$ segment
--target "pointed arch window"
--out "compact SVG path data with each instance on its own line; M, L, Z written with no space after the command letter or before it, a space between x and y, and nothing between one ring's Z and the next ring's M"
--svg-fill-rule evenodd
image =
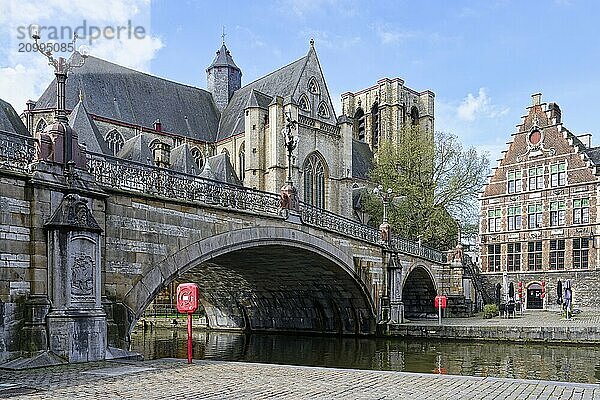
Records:
M198 147L193 147L191 150L191 154L193 158L195 163L198 167L201 170L204 164L204 158L201 151Z
M365 116L364 111L363 109L359 107L356 112L354 116L355 121L356 125L357 137L359 141L364 142L365 140Z
M325 186L326 164L318 154L313 153L307 157L304 163L303 169L304 175L304 201L307 203L320 208L325 208Z
M245 142L242 142L239 152L239 177L241 181L243 181L245 176Z
M46 127L47 127L47 122L44 120L46 119L41 118L36 125L35 132L43 132Z
M416 106L412 106L410 114L411 116L411 124L414 125L418 125L419 123L419 111L417 107Z
M321 102L319 105L318 110L318 115L324 118L329 118L329 109L326 103L325 102Z
M303 94L300 96L299 103L299 108L304 111L310 111L310 104L308 98L305 94Z
M309 80L308 85L308 89L310 93L315 94L320 94L320 90L319 85L315 77L311 77Z
M372 146L374 147L378 146L380 130L379 129L380 127L378 102L375 102L372 107L371 112L372 124L371 128L372 134Z
M225 154L230 160L230 155L229 151L225 148L224 148L221 150L221 154Z
M114 129L108 132L105 136L105 141L112 152L114 156L120 151L124 144L124 139L121 133Z

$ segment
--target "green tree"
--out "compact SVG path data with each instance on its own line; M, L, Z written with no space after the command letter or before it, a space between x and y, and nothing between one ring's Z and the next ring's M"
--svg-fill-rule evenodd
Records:
M369 175L373 182L386 188L392 188L397 197L389 206L389 221L396 234L414 240L421 239L423 243L436 248L447 249L456 245L457 231L456 219L462 226L476 222L478 214L477 196L484 184L489 171L489 162L487 156L478 154L474 147L464 150L457 137L451 134L440 132L433 135L425 133L417 126L407 126L402 131L398 139L394 141L386 140L381 142L376 155L374 165ZM365 199L365 208L373 217L373 224L380 224L382 217L382 201L370 193Z

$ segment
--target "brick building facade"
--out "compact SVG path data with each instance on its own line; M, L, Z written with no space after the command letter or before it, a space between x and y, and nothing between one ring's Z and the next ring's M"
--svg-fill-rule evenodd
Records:
M575 135L562 125L560 107L554 103L542 103L540 94L534 94L526 115L511 138L499 164L494 170L481 196L481 215L480 226L482 279L493 298L498 285L504 289L512 282L517 294L519 281L523 286L523 300L527 308L559 308L561 288L568 279L572 283L574 308L594 307L600 300L599 254L598 249L600 242L596 237L598 224L598 177L600 161L600 148L591 147L591 134Z

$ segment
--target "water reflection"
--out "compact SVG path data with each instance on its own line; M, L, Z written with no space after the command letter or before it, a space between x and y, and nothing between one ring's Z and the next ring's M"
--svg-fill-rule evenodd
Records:
M196 331L194 335L194 358L331 367L418 372L551 380L594 383L600 383L600 348L588 346L568 346L528 344L510 344L486 342L451 342L370 338L344 338L334 337L250 334ZM146 359L167 357L186 358L187 333L184 327L171 328L159 328L152 331L133 333L132 350L142 353Z

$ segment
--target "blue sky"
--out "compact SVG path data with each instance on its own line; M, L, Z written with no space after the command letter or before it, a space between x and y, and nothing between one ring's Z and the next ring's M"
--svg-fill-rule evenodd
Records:
M431 89L436 93L436 129L453 132L467 145L490 152L492 160L496 159L529 104L531 93L542 92L544 101L555 101L562 107L564 125L575 133L590 132L600 135L600 121L595 118L596 94L600 92L599 52L600 48L600 2L571 0L553 1L372 1L334 0L225 1L111 0L96 2L49 0L44 3L0 0L0 97L9 100L19 111L27 98L38 96L52 76L39 54L17 54L16 24L81 24L82 19L100 26L123 23L129 20L146 28L150 34L143 40L98 40L90 46L91 54L174 80L201 87L206 87L205 70L220 45L222 26L226 32L226 43L243 74L243 83L247 83L302 56L308 51L309 39L313 37L333 101L339 111L340 93L364 88L385 77L402 77L409 87L419 90Z

